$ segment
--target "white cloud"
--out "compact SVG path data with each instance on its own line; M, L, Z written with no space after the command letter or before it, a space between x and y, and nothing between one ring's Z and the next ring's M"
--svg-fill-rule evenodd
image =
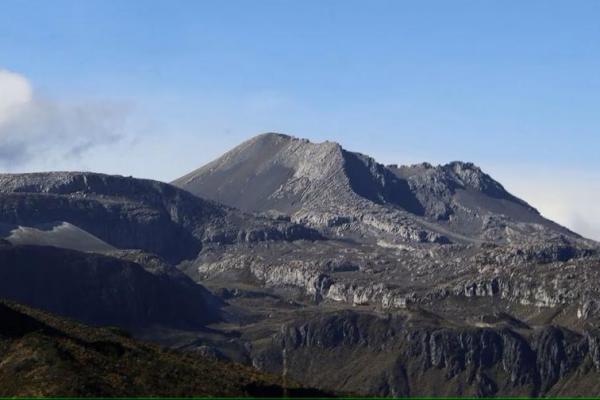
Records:
M128 107L110 102L100 101L91 101L71 103L62 99L45 98L36 94L27 78L14 72L0 70L0 168L6 171L29 170L33 165L47 169L56 169L65 164L66 160L80 159L98 147L115 144L126 137L125 131L129 114Z
M586 237L596 240L600 240L600 207L598 206L600 197L600 172L562 168L557 166L543 168L530 166L499 167L489 171L493 177L497 179L513 194L525 200L540 211L542 215L569 228L574 231Z
M0 70L0 126L16 116L23 108L32 101L32 89L28 80L23 76L16 73L1 69Z

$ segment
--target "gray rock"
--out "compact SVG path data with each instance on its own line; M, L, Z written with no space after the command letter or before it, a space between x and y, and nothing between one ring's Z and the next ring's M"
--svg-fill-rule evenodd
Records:
M315 143L281 134L267 133L253 138L243 143L216 160L174 181L173 184L197 195L248 211L287 214L295 221L321 229L324 233L376 240L386 237L391 241L448 243L477 242L485 241L503 243L512 243L536 238L541 241L551 236L563 235L573 241L581 240L580 236L542 217L536 209L507 192L502 185L471 163L455 162L435 167L427 163L410 166L384 166L368 156L344 150L339 144L331 142Z
M305 227L283 221L274 221L245 214L233 209L200 199L187 192L161 182L91 173L59 172L53 173L19 174L0 174L0 221L6 224L32 226L59 221L67 222L120 249L138 249L157 254L172 262L194 258L206 243L224 244L270 240L320 239L319 234Z

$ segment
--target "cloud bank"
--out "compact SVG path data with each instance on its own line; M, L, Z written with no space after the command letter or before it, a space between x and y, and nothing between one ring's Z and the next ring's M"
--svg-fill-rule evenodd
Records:
M5 70L0 69L0 126L4 123L9 120L15 115L32 100L32 89L28 80L24 77L18 74Z
M125 129L129 113L125 106L104 102L92 101L73 104L63 100L51 99L37 95L30 81L23 75L0 68L0 168L5 171L25 170L33 164L46 166L49 170L62 164L66 160L80 159L95 148L114 144L125 138Z
M542 215L588 238L600 241L600 208L597 201L600 197L600 172L585 170L568 169L557 166L543 170L532 166L523 166L519 168L496 168L493 174L510 192L523 199L539 210Z

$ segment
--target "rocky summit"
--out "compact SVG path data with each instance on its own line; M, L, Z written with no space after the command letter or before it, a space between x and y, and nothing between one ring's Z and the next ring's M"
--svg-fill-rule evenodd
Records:
M498 182L472 163L457 162L436 166L425 163L410 166L382 165L370 157L345 150L335 142L315 143L285 135L269 133L250 139L214 161L170 183L91 173L67 172L0 175L0 296L94 325L115 325L141 338L185 353L187 357L239 364L261 376L278 377L272 389L284 394L288 387L311 387L314 393L381 396L600 396L600 245L543 217L534 207L510 193ZM221 394L207 385L179 393L161 387L161 393Z
M476 243L486 242L501 243L519 242L536 237L542 240L564 236L577 242L580 236L542 217L536 209L507 192L502 185L471 163L455 162L445 165L434 167L427 163L412 166L382 165L370 157L345 150L335 142L314 143L282 134L267 133L248 140L214 161L174 181L173 184L200 196L251 212L260 212L283 217L338 235L354 238L399 242Z

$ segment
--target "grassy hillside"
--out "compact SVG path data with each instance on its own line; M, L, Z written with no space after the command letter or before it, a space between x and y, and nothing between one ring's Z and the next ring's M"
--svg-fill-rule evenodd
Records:
M11 302L0 301L0 396L253 396L280 395L284 393L279 378L259 372L249 367L204 357L195 353L185 353L162 349L155 345L131 339L126 333L115 328L94 328ZM291 383L287 393L292 396L323 395L317 391L302 389Z

